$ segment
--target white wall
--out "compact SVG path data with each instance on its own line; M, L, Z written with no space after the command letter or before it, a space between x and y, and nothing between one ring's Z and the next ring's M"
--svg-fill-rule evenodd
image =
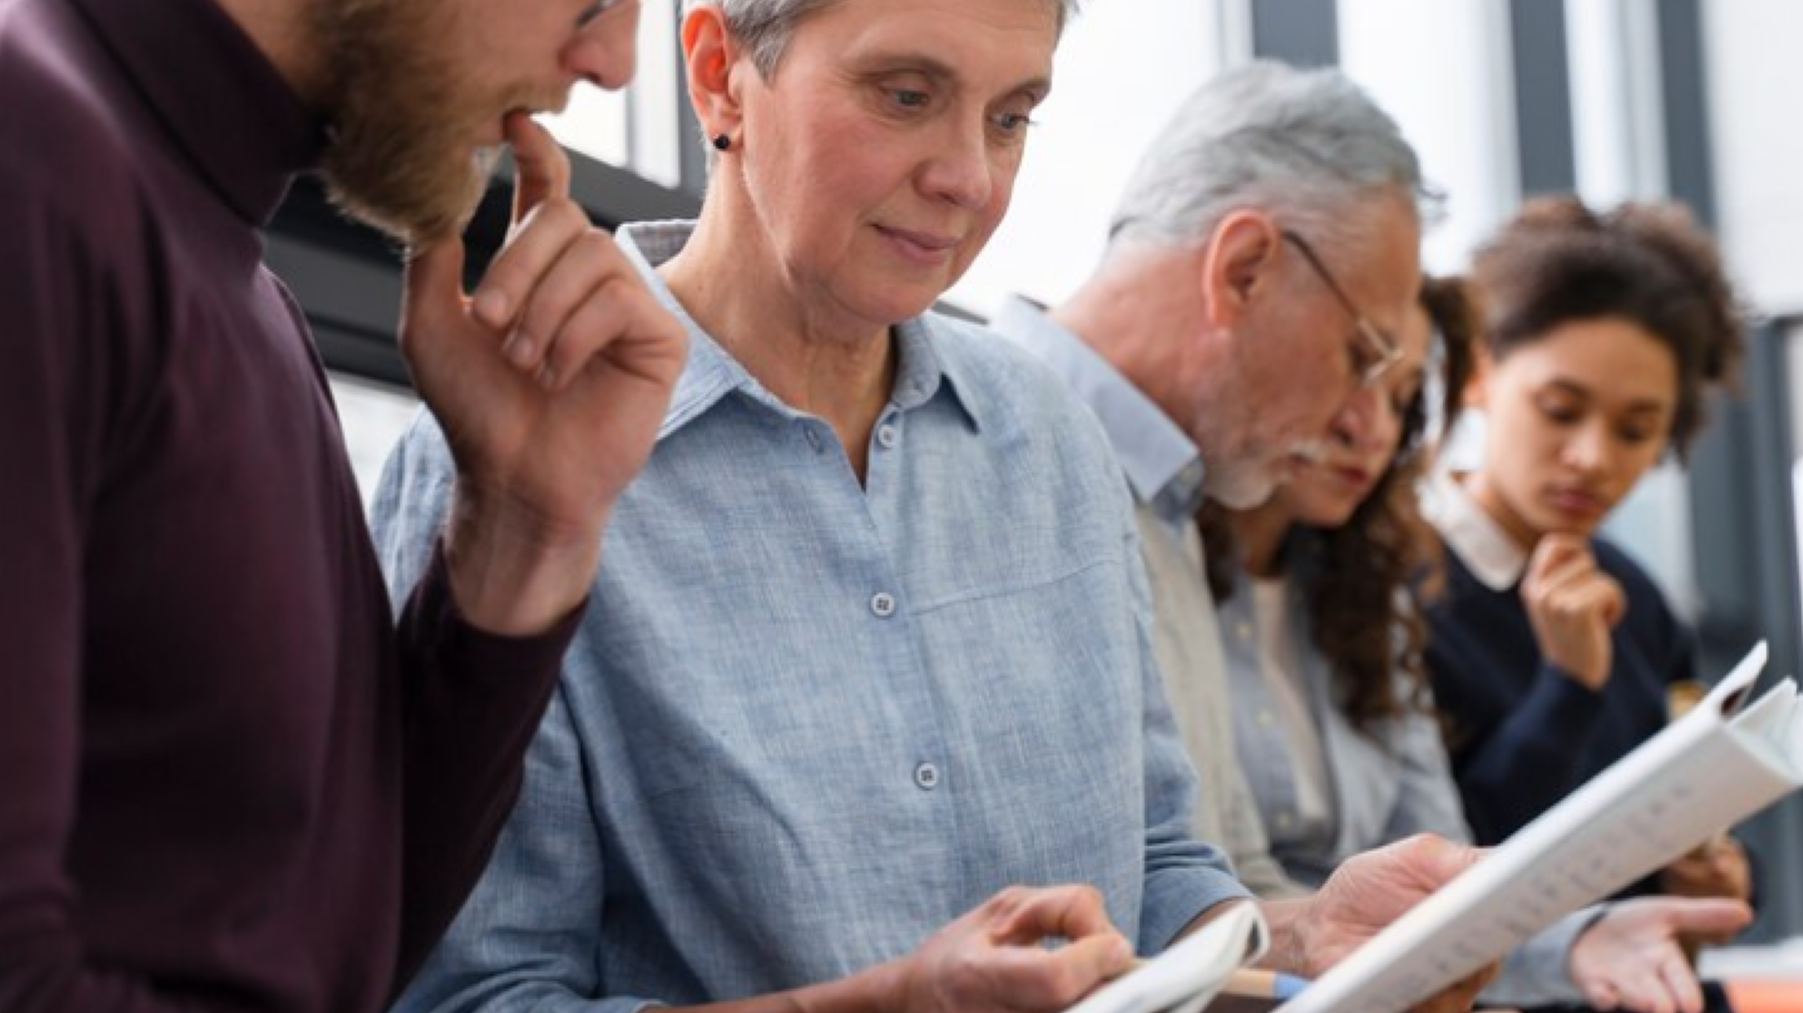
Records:
M331 386L352 467L365 505L369 503L386 459L413 419L419 401L411 393L334 372L330 377Z
M1438 274L1462 271L1475 244L1511 214L1519 202L1519 180L1507 0L1338 0L1341 66L1396 120L1421 157L1426 179L1446 194L1443 220L1428 231L1424 245L1424 267Z
M1139 155L1186 95L1229 61L1243 59L1247 49L1243 4L1230 0L1096 0L1067 27L1055 64L1053 92L1037 113L1009 215L979 258L946 300L984 316L992 315L1006 294L1017 291L1054 304L1075 289L1100 258L1112 209Z
M1803 99L1803 62L1797 51L1803 40L1803 5L1792 0L1710 0L1702 4L1705 56L1720 233L1732 269L1760 309L1770 313L1803 314L1803 184L1803 130L1798 129L1799 99Z
M679 119L678 104L689 101L677 84L676 69L678 58L675 0L642 0L638 30L638 61L634 82L622 92L609 92L584 82L573 89L564 113L542 119L560 143L601 161L627 169L662 185L674 187L680 184Z
M1569 54L1568 69L1572 98L1574 155L1578 191L1591 203L1607 206L1632 198L1665 196L1669 191L1665 162L1665 140L1656 8L1643 0L1567 0L1565 7Z

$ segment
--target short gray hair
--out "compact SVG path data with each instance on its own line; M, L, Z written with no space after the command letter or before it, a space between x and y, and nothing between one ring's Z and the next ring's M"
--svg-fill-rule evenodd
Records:
M1361 89L1336 69L1301 70L1276 62L1255 62L1220 74L1193 92L1140 162L1116 211L1110 242L1184 247L1204 240L1230 211L1258 207L1294 225L1320 245L1345 248L1347 237L1366 218L1356 212L1377 192L1389 190L1411 203L1418 215L1431 210L1438 198L1423 185L1418 158L1394 121Z
M765 79L770 79L777 68L791 36L800 22L809 16L837 4L843 0L711 0L723 11L728 29L750 51L754 65ZM1059 33L1077 10L1082 0L1039 0L1057 8ZM702 0L687 0L690 8Z

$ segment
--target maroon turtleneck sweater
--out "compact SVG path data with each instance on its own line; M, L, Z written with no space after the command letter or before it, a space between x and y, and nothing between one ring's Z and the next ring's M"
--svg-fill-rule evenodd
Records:
M460 906L512 804L525 751L576 619L541 637L515 640L482 635L454 612L440 560L407 602L396 630L318 359L291 296L262 265L258 229L319 150L320 128L252 43L211 0L0 0L0 1011L377 1011Z

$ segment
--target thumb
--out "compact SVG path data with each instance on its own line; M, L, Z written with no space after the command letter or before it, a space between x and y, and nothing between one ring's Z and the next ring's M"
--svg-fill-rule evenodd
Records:
M1607 625L1612 628L1619 624L1626 615L1628 605L1624 592L1616 581L1610 580L1608 584L1608 593L1602 609L1602 616Z
M1131 946L1117 933L1087 937L1049 951L1036 946L1004 946L987 954L984 960L996 994L1014 1000L1007 1005L1019 1009L1060 1009L1070 1006L1101 983L1123 975L1132 967Z
M464 302L462 279L465 257L464 243L460 237L453 237L410 252L404 269L403 296L399 334L403 353L411 357L410 343L416 343L418 336L443 330L432 324L442 317L462 311Z
M1455 843L1437 835L1421 833L1378 850L1392 852L1391 859L1396 863L1395 870L1385 876L1393 886L1422 893L1409 906L1436 892L1465 872L1488 854L1488 850Z
M1683 933L1725 933L1739 930L1751 921L1753 911L1742 901L1722 898L1672 900L1673 909L1670 914L1671 924L1676 931Z
M1542 581L1550 574L1586 551L1585 544L1567 533L1552 532L1544 535L1539 539L1530 555L1527 571L1530 578Z
M1115 979L1132 969L1134 958L1133 948L1125 937L1116 932L1107 932L1094 935L1068 943L1055 952L1079 980L1090 983Z
M1419 863L1416 867L1426 874L1438 885L1449 881L1467 870L1485 857L1489 849L1466 846L1432 834L1419 834L1400 842L1399 846L1412 849Z

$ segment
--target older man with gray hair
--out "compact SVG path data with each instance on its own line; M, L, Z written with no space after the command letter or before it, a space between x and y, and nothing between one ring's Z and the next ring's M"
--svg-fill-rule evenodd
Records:
M1154 597L1156 653L1186 746L1201 774L1195 808L1197 834L1224 846L1243 881L1262 897L1289 897L1303 892L1273 857L1236 753L1227 673L1195 517L1205 498L1241 509L1261 504L1298 464L1315 456L1330 438L1361 440L1386 408L1377 381L1400 358L1394 336L1418 295L1420 223L1426 196L1417 157L1391 118L1338 70L1301 71L1262 61L1219 75L1190 96L1145 156L1125 191L1101 266L1069 300L1050 312L1016 297L993 326L1046 361L1099 416L1136 498L1136 519ZM1672 920L1687 917L1684 901L1666 900L1658 911L1584 910L1559 923L1514 953L1485 998L1515 1006L1582 1001L1580 983L1642 973L1637 955L1671 939ZM1464 838L1463 815L1452 805L1432 822L1446 833Z
M1240 508L1258 504L1328 436L1336 418L1366 426L1378 400L1370 384L1394 359L1393 335L1418 288L1421 176L1416 156L1390 118L1338 72L1301 73L1275 63L1257 63L1218 76L1187 99L1142 161L1124 193L1102 264L1074 295L1050 313L1016 297L999 313L993 327L1044 359L1100 417L1134 493L1142 546L1154 590L1157 656L1186 742L1202 776L1197 808L1198 836L1224 845L1243 881L1262 896L1300 893L1272 857L1235 755L1224 667L1194 516L1206 497ZM1312 268L1311 259L1336 265L1331 287Z

